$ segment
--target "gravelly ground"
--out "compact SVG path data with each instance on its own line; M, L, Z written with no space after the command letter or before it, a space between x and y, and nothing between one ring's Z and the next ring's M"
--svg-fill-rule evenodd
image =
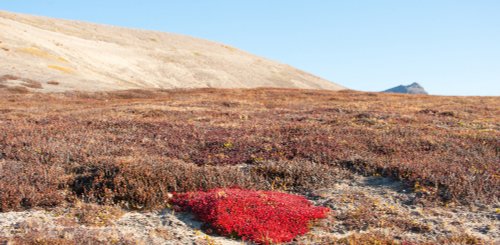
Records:
M318 190L310 194L316 204L329 207L334 211L330 221L330 225L316 229L310 233L313 237L316 231L318 236L337 237L347 236L357 232L374 232L383 234L396 240L420 243L426 242L437 243L441 240L463 236L468 236L481 239L486 243L493 243L498 244L500 240L500 217L498 205L467 207L450 205L446 207L414 202L415 194L399 182L388 178L355 176L352 180L343 180L333 188Z
M314 191L309 196L315 204L330 207L333 211L328 219L318 222L308 234L298 239L293 244L317 244L348 237L355 234L376 233L400 241L441 243L439 239L446 239L465 235L481 239L483 243L499 244L500 240L500 218L497 205L477 207L431 207L412 202L416 193L411 193L399 182L384 178L355 176L351 180L342 180L333 188L327 188ZM69 210L56 210L32 210L21 212L12 212L0 213L0 236L12 240L16 237L47 237L69 239L74 239L82 243L92 240L99 243L152 244L242 244L242 242L206 234L200 230L202 224L194 219L190 214L176 213L168 209L156 212L127 212L107 226L89 226L73 222L64 222L63 218L68 216Z

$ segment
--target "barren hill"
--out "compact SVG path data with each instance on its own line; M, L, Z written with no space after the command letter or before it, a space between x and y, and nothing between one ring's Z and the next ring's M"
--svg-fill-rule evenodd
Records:
M275 87L341 90L343 87L289 66L258 57L226 45L181 35L149 31L136 30L103 25L18 14L0 11L0 87L26 87L40 91L66 91L71 90L94 91L146 88L200 88L204 87L231 88Z

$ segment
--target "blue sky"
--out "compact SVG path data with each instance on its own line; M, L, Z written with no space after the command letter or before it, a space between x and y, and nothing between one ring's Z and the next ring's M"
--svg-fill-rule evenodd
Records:
M368 91L380 91L397 85L418 82L432 94L447 95L500 95L500 0L366 0L362 1L306 0L195 0L161 1L146 0L140 1L91 0L81 1L53 0L39 0L7 1L0 1L0 9L17 12L154 30L185 34L228 44L259 55L294 66L353 89Z

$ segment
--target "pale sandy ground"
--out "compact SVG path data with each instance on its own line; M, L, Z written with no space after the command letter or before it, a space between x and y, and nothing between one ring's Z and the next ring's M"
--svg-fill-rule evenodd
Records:
M300 238L293 244L321 244L315 241L332 240L348 236L356 232L377 232L394 236L395 234L403 239L417 243L426 242L437 242L437 238L465 234L471 235L485 240L489 244L500 244L500 215L494 211L499 205L477 207L473 209L465 207L427 207L405 204L414 197L414 193L409 193L400 182L390 180L386 178L356 176L349 180L339 180L337 186L314 191L309 197L315 204L330 207L336 217L322 221L314 227L311 232ZM46 234L51 234L56 237L71 237L78 233L101 238L101 243L108 244L123 238L138 244L243 244L243 242L206 234L200 230L201 224L188 214L175 212L166 209L158 212L128 212L108 226L100 227L77 225L66 226L57 222L60 217L65 216L59 211L43 211L45 210L0 213L0 236L8 237L23 236L23 232L37 230ZM346 226L346 220L342 220L339 215L357 210L364 205L376 214L376 221L394 219L419 225L429 228L429 232L422 232L401 230L393 224L384 228L374 227L358 231L349 230Z
M236 88L277 87L339 90L346 88L286 65L258 57L226 45L181 35L149 31L136 30L88 23L33 16L0 11L0 76L7 75L19 76L19 80L3 82L10 85L22 84L21 80L30 79L40 82L42 87L36 91L52 92L72 90L95 91L144 88L197 88L201 87ZM48 84L49 81L57 81L58 85Z
M104 244L112 244L117 241L124 240L132 243L141 244L199 244L208 243L226 245L233 245L242 244L242 241L237 241L222 237L204 234L200 229L201 223L195 220L189 214L179 214L167 209L160 212L151 212L147 213L133 212L126 213L119 219L115 221L113 225L100 227L96 226L75 225L67 226L56 222L62 215L55 212L41 210L33 211L0 213L0 236L10 237L15 236L25 236L28 232L32 234L34 230L45 234L44 237L58 237L70 239L77 236L80 237L91 236L98 239L98 242ZM81 239L81 244L86 244L85 239Z
M415 193L412 192L400 182L387 178L354 176L354 179L342 180L333 188L327 188L313 192L314 204L328 207L338 214L335 219L331 221L334 225L326 228L317 228L312 232L313 236L340 237L354 234L346 226L347 220L354 217L348 217L357 211L365 208L375 215L371 218L361 215L360 218L379 225L372 225L365 230L358 230L355 232L374 232L399 237L403 240L419 243L426 242L439 243L437 239L462 235L470 235L482 239L489 244L500 244L500 221L499 204L485 205L477 205L470 207L450 204L448 208L438 205L432 205L414 204L410 201L415 197ZM429 228L427 232L405 230L397 227L398 223L407 223L417 227L424 227ZM387 222L386 228L381 222ZM346 220L341 219L345 214Z

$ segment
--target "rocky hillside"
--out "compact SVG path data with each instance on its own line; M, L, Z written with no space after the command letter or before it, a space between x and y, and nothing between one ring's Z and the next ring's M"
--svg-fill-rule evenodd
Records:
M204 87L227 88L244 88L267 87L298 88L340 90L345 88L333 83L286 65L258 57L226 45L181 35L150 31L136 30L95 24L18 14L0 11L0 87L29 90L46 91L66 91L70 90L99 91L146 88L200 88Z

